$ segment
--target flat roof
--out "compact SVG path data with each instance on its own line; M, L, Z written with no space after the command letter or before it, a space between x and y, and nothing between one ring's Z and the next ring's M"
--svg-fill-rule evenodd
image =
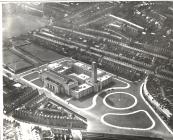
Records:
M98 81L103 81L109 79L111 76L107 74L105 75L104 75L100 77L97 78Z
M72 68L71 67L65 66L61 67L60 69L56 70L58 73L61 73L68 69Z
M74 64L82 68L86 69L90 71L92 70L92 67L89 65L85 64L81 62L78 62L74 63ZM99 75L105 72L102 70L97 68L97 75Z
M80 67L84 65L84 64L80 62L78 62L74 63L74 64Z
M82 73L83 74L79 74L73 73L68 76L73 76L83 80L89 79L90 77L89 76Z
M104 73L104 71L99 69L97 69L97 75L99 75L103 73Z
M18 61L13 63L7 64L7 67L14 72L18 72L18 71L26 69L32 67L32 64L31 64L24 60L20 60L22 61Z
M60 65L62 64L57 63L52 63L48 65L48 68L53 69L57 68L63 65Z
M19 83L15 83L13 86L17 88L21 87L23 85Z
M91 70L92 67L88 65L81 62L77 62L73 64L77 66L78 66L84 69Z
M42 72L48 75L46 76L55 80L58 79L64 83L74 82L74 79L71 79L71 78L57 72L52 70L50 70Z
M80 85L74 89L72 90L75 91L77 93L78 93L92 87L92 86L85 83L81 85Z
M89 76L82 73L83 74L80 74L77 76L81 79L85 80L91 77L89 77Z

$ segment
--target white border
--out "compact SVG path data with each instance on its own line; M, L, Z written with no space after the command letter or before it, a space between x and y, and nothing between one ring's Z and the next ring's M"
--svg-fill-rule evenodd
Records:
M137 98L133 95L129 93L125 92L115 92L111 93L105 96L103 100L104 105L111 109L122 110L126 110L134 107L135 105L136 107L137 102ZM107 97L114 94L118 94L118 93L122 94L129 95L134 99L134 103L131 105L127 107L121 108L114 107L108 104L107 105L106 99Z
M98 93L94 96L92 101L92 105L89 105L91 106L84 108L82 108L76 107L81 110L86 110L84 111L89 110L95 107L96 106L96 102L97 98L101 93L105 91L105 92L111 90L124 89L130 88L132 86L130 84L125 81L118 79L114 77L113 79L115 79L121 82L126 84L126 86L122 87L114 87L107 89L103 90L103 91Z
M122 113L124 114L120 113L108 113L104 114L101 118L101 122L106 125L112 127L120 129L133 130L150 130L154 128L155 126L155 122L151 116L147 111L143 110L138 110L133 112L127 113ZM109 123L104 120L104 117L110 115L117 115L121 116L125 115L129 115L134 114L139 112L145 112L149 118L151 120L152 124L150 127L146 128L138 128L124 127L113 125Z

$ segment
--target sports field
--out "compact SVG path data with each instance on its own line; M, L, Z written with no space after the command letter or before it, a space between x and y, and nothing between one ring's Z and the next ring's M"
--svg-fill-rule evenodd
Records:
M54 60L57 60L64 57L64 56L61 55L57 53L56 52L42 47L34 44L30 44L30 45L21 46L20 49L22 49L25 53L25 54L29 56L37 59L43 62L43 63L50 62Z

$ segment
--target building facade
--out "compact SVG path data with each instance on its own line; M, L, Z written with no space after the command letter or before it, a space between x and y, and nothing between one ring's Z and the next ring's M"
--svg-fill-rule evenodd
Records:
M66 63L56 63L58 62L54 63L48 65L46 69L41 72L40 76L42 80L44 83L44 87L53 92L56 94L65 94L73 97L78 99L92 93L96 93L103 89L105 86L112 82L112 76L108 74L104 71L99 69L97 69L97 65L94 61L91 66L81 62L76 62L76 61L69 65Z

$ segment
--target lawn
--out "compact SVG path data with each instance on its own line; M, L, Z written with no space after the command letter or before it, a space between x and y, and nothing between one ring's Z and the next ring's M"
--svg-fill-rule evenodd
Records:
M133 97L127 94L126 94L119 92L118 93L114 93L106 97L106 103L111 106L117 108L125 108L129 107L134 104L135 101Z
M31 82L40 87L43 87L43 81L42 83L41 79L37 79Z
M80 108L86 108L92 105L92 103L93 97L98 93L92 93L79 99L73 99L68 102ZM111 83L107 86L103 88L106 89L113 87L118 87L125 86L125 84L115 79L114 82ZM99 94L99 97L103 98L102 99L110 92L101 92L103 93Z
M23 77L25 79L29 81L38 77L39 75L39 73L38 72L34 72L32 73L31 73Z
M125 115L119 114L115 115L117 114L112 114L105 116L104 120L108 123L116 126L123 127L136 128L140 128L144 129L149 128L152 124L152 122L148 116L144 111L140 111L138 112L137 112L133 114Z
M59 54L54 51L44 48L34 44L32 44L28 45L22 46L19 48L28 53L28 55L32 56L42 61L43 62L48 62L60 59L64 57L65 56L63 56Z

